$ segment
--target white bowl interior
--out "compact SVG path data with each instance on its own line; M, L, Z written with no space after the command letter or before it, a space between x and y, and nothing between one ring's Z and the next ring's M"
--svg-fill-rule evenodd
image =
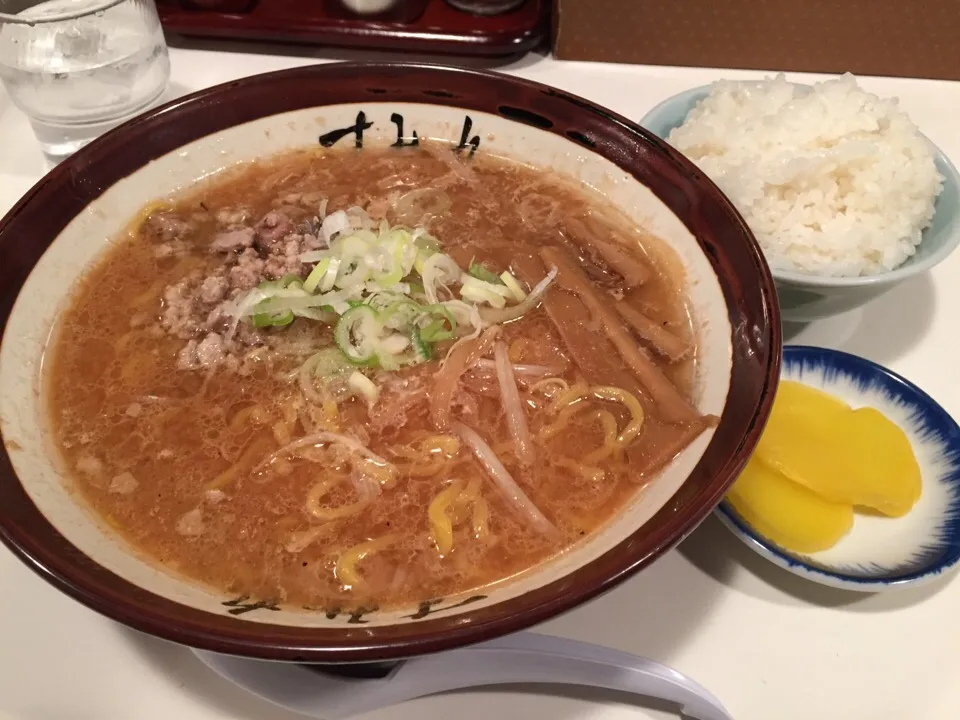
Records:
M155 594L201 610L223 615L230 597L171 574L142 557L102 523L70 487L47 435L48 419L38 394L44 347L59 310L67 304L79 270L93 261L145 203L179 191L229 165L316 143L319 133L352 125L361 109L374 124L364 135L365 145L390 144L397 137L391 114L400 112L420 136L458 142L466 113L456 108L426 104L364 103L313 108L266 117L198 140L154 161L112 186L70 223L42 257L24 285L10 317L0 355L0 419L16 473L39 510L64 537L100 565ZM731 332L724 297L712 267L685 225L647 188L612 163L559 136L492 115L470 111L474 132L484 138L480 152L497 154L574 177L605 194L629 216L672 247L686 271L688 296L697 331L698 353L695 399L700 411L720 415L725 404L731 375ZM713 435L711 430L700 437L603 529L537 569L483 591L483 598L446 613L452 614L503 601L553 581L609 551L644 524L677 492L700 458ZM344 624L348 618L283 609L271 612L246 612L242 620L318 628ZM411 621L408 609L367 615L369 626Z

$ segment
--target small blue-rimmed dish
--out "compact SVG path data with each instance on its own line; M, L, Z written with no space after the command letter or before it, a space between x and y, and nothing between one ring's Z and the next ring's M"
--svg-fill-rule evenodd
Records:
M960 562L960 427L942 407L911 382L872 361L840 351L806 346L786 346L783 353L781 380L793 380L826 391L855 407L874 407L906 431L921 469L922 495L914 507L905 517L893 518L857 513L852 530L831 549L809 555L788 551L762 536L739 516L727 500L717 510L720 519L732 532L763 557L800 576L833 587L862 592L876 592L935 580Z

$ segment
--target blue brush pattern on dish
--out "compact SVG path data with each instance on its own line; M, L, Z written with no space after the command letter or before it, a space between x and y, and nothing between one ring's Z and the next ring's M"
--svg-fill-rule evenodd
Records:
M922 472L923 490L917 505L903 518L870 517L858 514L853 530L831 550L807 555L789 552L756 533L725 501L718 509L719 518L749 546L778 565L817 582L852 590L875 591L931 580L960 562L960 428L947 412L918 387L877 363L840 351L804 346L784 347L782 378L797 381L825 390L855 407L874 406L903 428L910 440Z

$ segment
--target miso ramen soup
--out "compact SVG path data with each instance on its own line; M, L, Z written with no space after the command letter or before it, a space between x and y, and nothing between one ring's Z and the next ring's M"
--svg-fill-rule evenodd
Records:
M714 420L697 412L690 396L696 349L676 256L585 187L493 156L461 157L448 146L422 144L418 149L301 150L228 171L172 200L150 204L82 279L48 349L44 383L55 439L73 483L97 512L136 549L167 569L223 592L308 609L390 608L463 593L522 574L593 533L635 497L655 474Z

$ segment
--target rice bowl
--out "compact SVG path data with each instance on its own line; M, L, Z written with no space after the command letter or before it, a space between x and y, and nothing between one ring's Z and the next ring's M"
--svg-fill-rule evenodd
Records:
M960 175L949 158L928 139L924 138L933 152L936 169L943 179L943 187L934 202L934 213L930 225L922 230L920 243L903 263L891 270L877 274L853 276L835 276L773 267L782 319L791 322L808 322L852 311L886 292L904 280L917 276L933 268L946 259L960 243ZM659 137L666 139L674 129L679 127L699 102L709 95L712 86L706 85L692 88L665 99L640 119L640 124Z
M790 83L782 76L758 82L721 81L711 86L708 95L695 106L681 125L670 132L667 140L704 170L733 201L754 231L773 269L836 277L872 276L893 270L913 255L933 217L935 201L944 183L936 167L933 149L894 100L884 100L859 88L851 74L806 87Z

